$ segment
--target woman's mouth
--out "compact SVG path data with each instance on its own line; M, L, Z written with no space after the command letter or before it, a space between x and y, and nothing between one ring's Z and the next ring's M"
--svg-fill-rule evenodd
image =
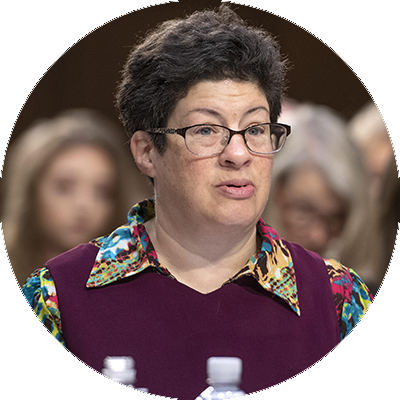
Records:
M246 180L229 180L231 181L226 181L216 186L223 194L229 197L237 199L246 199L251 197L254 195L255 187L252 181Z

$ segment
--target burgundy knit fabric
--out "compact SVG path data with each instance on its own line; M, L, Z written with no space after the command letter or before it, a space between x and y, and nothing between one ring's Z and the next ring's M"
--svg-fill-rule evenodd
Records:
M301 316L297 315L284 301L264 289L251 277L243 277L209 294L204 295L152 269L103 287L87 289L86 285L98 248L90 244L82 245L51 260L47 265L55 282L60 309L63 333L67 348L89 366L100 372L105 356L132 356L136 363L138 387L147 387L150 393L186 400L192 400L206 388L206 359L212 356L237 356L243 360L242 388L247 394L279 383L299 373L319 360L340 342L339 330L333 297L325 263L320 257L303 249L297 245L285 242L292 255L297 282Z

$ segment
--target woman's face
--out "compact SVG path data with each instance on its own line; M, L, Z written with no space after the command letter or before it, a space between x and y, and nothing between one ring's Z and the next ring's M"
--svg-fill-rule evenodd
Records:
M237 226L246 228L255 226L266 204L269 192L273 159L273 155L259 155L249 152L241 135L234 135L222 153L212 156L196 156L189 152L182 137L169 134L167 151L161 156L154 150L153 164L158 212L164 211L164 215L173 216L174 223L184 216L185 224L197 229L202 225L208 228L218 226L230 227ZM241 130L250 126L270 121L268 102L263 92L254 83L226 80L217 82L209 81L202 81L191 88L185 98L179 101L168 121L168 127L180 128L197 124L219 124L235 130Z
M37 191L38 219L46 240L49 244L48 248L58 252L65 251L81 243L85 243L97 236L108 233L104 231L114 211L113 196L115 187L116 173L114 165L109 155L103 149L86 145L78 145L64 150L53 159L43 174L37 185Z
M322 173L312 166L303 166L296 169L290 174L284 184L277 188L276 195L276 200L278 205L282 228L280 234L283 238L295 242L308 249L323 255L327 249L332 239L337 238L342 232L347 218L346 204L330 186Z

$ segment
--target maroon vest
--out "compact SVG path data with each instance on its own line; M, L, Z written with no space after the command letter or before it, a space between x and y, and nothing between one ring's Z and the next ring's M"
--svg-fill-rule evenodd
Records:
M55 282L60 308L63 332L67 348L75 355L95 370L100 371L106 356L132 356L136 363L138 387L147 387L151 393L183 400L192 400L206 388L206 359L211 356L237 356L243 360L242 388L247 394L279 383L299 373L319 360L340 342L338 323L326 265L320 257L303 249L297 245L285 242L291 253L295 267L301 316L299 316L279 297L266 291L251 277L243 277L209 294L201 294L178 282L151 269L116 283L102 287L89 289L85 286L98 250L95 246L88 244L82 245L51 260L47 266Z

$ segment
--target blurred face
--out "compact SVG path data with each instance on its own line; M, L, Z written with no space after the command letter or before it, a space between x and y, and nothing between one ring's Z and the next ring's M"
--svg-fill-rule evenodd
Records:
M154 148L152 153L158 217L162 217L161 212L176 221L184 219L184 223L196 228L203 227L248 227L255 226L266 204L269 194L273 155L255 155L248 150L241 135L234 135L228 145L222 153L212 156L200 156L192 154L186 149L183 137L176 135L167 135L168 147L164 155L159 155ZM187 96L179 101L168 122L169 128L180 128L198 124L219 124L235 130L240 130L255 124L270 122L268 101L257 85L247 82L226 81L203 81L193 86L188 92Z
M310 250L322 255L326 250L331 240L339 236L342 232L346 219L346 209L344 201L334 192L326 182L325 177L316 169L311 166L306 167L300 167L291 174L287 180L276 192L276 199L279 209L282 228L280 235L286 239L297 243Z
M85 145L79 145L68 149L57 155L47 168L39 182L37 188L38 217L49 245L58 251L64 251L81 243L86 242L102 234L107 234L104 230L113 212L113 201L112 196L116 177L113 163L107 153L102 149Z

